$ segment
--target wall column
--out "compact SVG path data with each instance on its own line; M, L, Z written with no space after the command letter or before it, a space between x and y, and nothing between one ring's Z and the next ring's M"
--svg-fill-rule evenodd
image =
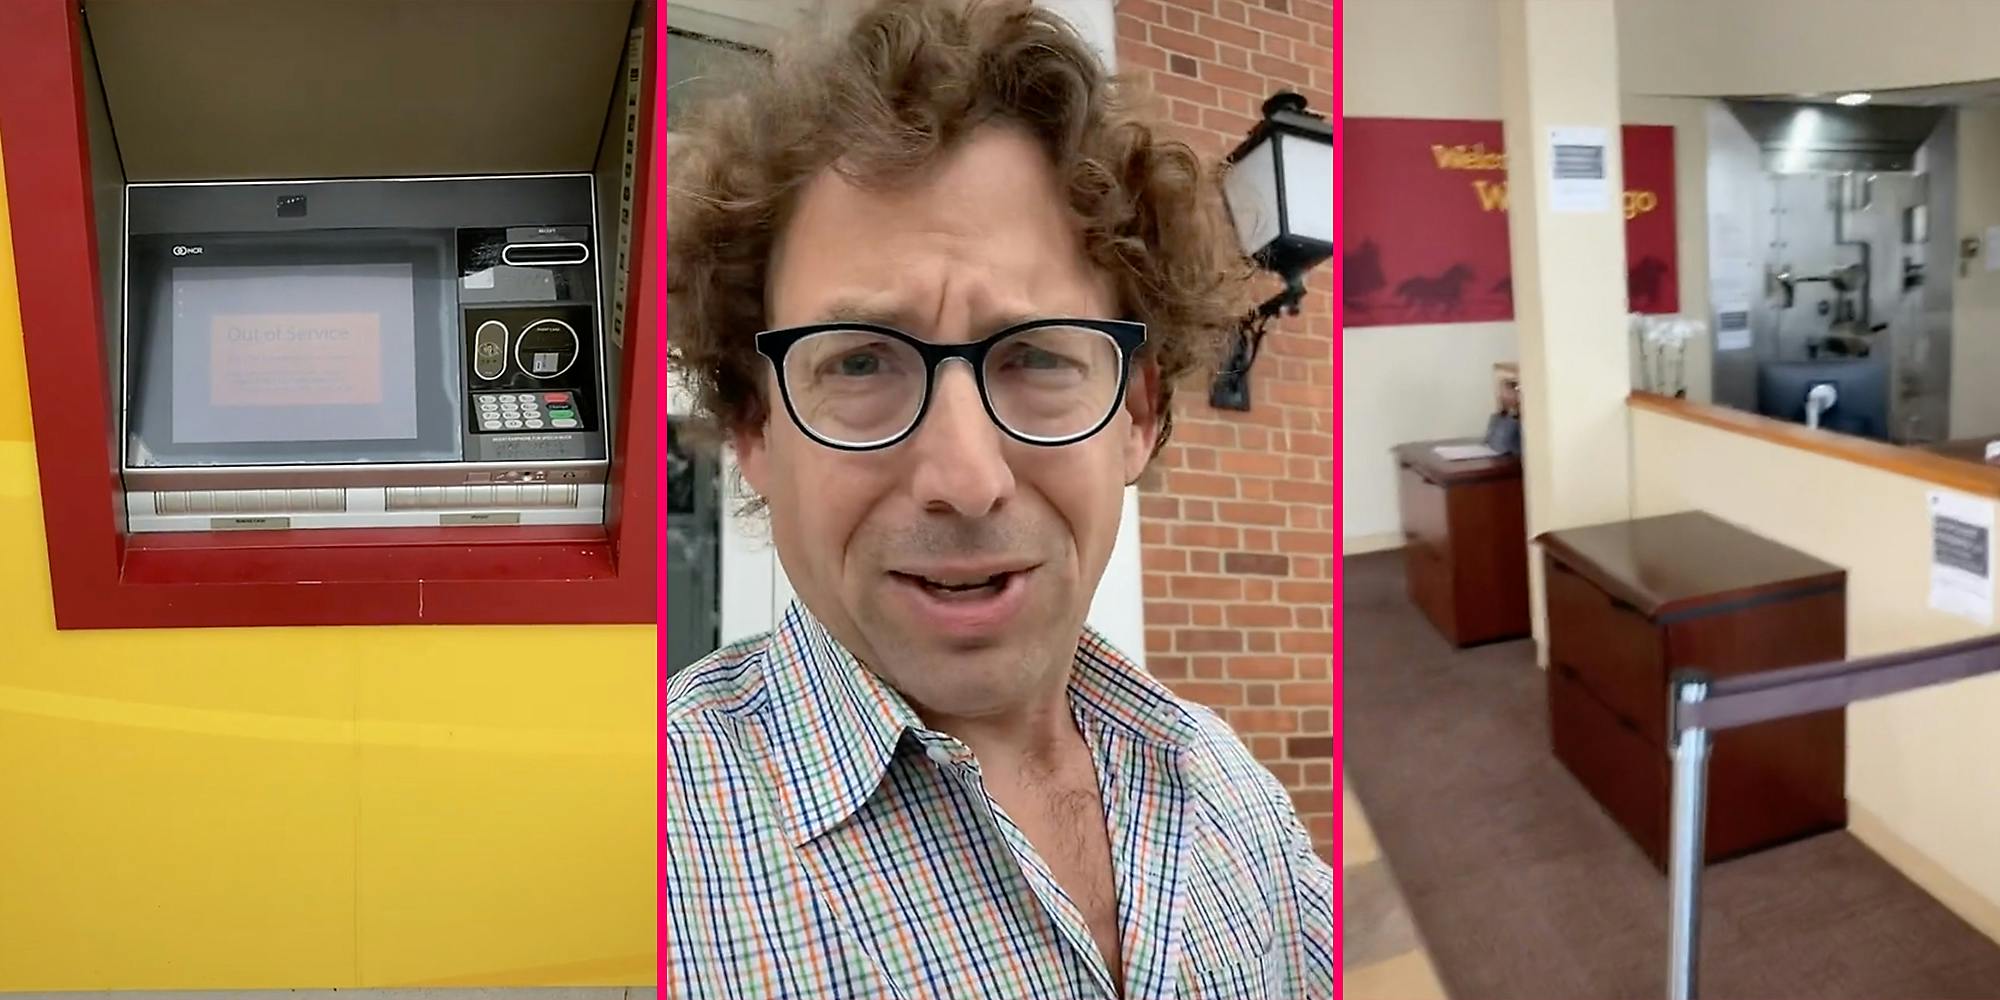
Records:
M1529 534L1630 517L1629 429L1625 401L1632 387L1627 319L1617 32L1613 0L1499 0L1501 82L1509 181L1511 264L1522 383L1524 471ZM1601 129L1605 148L1605 191L1587 211L1566 210L1552 174L1555 164L1552 129ZM1538 662L1547 665L1546 615L1540 557L1531 561L1531 589Z
M1089 624L1105 634L1122 652L1143 665L1146 653L1138 493L1136 486L1125 490L1120 526L1114 548L1090 609ZM1108 71L1117 72L1116 17L1113 0L1037 0L1038 4L1063 17L1094 50Z
M1054 12L1061 16L1090 44L1109 71L1117 72L1116 44L1116 17L1113 0L1037 0L1038 5Z

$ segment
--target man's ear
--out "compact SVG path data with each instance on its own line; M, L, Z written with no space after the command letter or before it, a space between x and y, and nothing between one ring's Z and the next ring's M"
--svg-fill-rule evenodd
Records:
M768 410L764 419L739 425L729 432L730 443L734 449L739 470L745 482L757 496L767 495L765 488L769 462L768 440L765 433Z
M1130 421L1125 450L1125 481L1129 484L1137 481L1151 460L1163 423L1157 402L1159 397L1160 375L1157 365L1152 360L1145 360L1133 365L1131 381L1127 388L1125 405Z

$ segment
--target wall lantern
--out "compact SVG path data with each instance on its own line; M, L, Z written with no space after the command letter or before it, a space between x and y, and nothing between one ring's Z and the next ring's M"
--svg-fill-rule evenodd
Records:
M1305 274L1333 254L1333 135L1330 121L1306 110L1307 101L1299 94L1281 91L1263 102L1263 118L1225 159L1223 194L1242 252L1261 267L1282 277L1285 288L1244 316L1236 331L1228 358L1212 383L1210 401L1217 409L1250 410L1249 377L1269 320L1283 312L1296 316L1305 293Z

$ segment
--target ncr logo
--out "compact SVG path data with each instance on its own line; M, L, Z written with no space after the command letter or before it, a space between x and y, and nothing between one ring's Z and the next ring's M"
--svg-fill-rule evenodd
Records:
M307 215L307 197L303 195L285 195L279 197L276 202L276 213L278 217L303 217Z

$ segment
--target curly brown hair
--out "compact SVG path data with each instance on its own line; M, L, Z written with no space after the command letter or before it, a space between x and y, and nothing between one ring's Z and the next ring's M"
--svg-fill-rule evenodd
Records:
M1025 0L882 0L868 5L842 36L780 52L725 96L708 101L687 121L671 122L667 272L669 366L693 394L694 416L714 433L758 426L769 413L752 335L766 327L764 290L772 247L798 191L829 167L857 185L884 186L906 179L986 123L1026 127L1049 155L1091 261L1113 278L1124 316L1148 325L1145 355L1159 370L1160 447L1170 432L1174 383L1213 357L1218 333L1234 322L1248 268L1225 237L1212 172L1187 144L1169 138L1132 81L1110 77L1086 43L1058 16Z

